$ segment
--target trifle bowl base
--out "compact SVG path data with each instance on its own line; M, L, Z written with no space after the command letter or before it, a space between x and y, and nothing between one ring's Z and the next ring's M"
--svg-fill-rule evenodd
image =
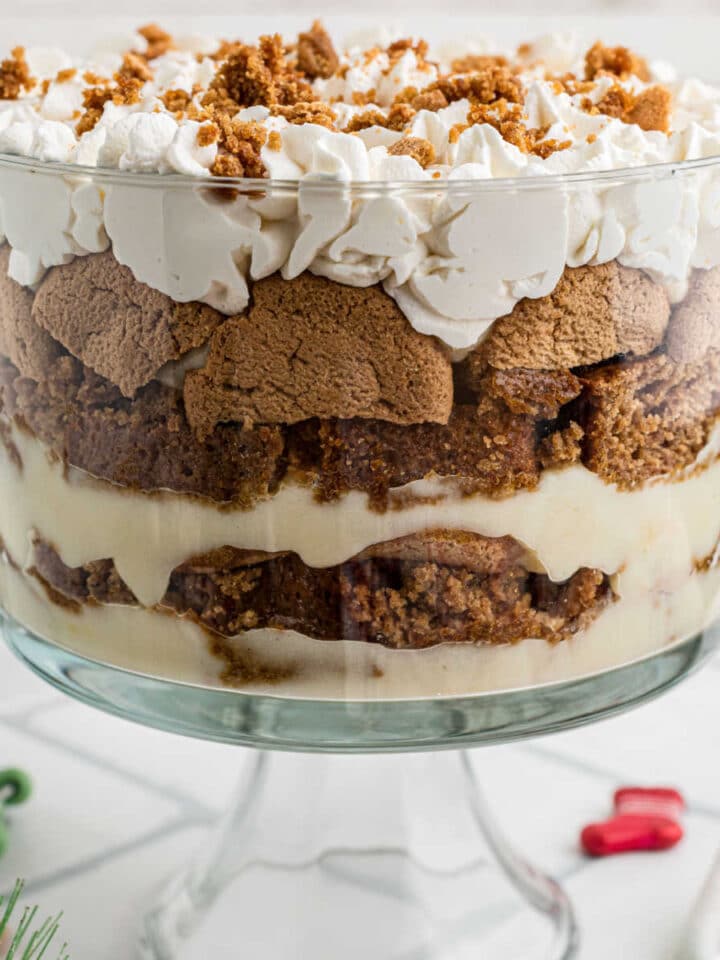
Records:
M193 960L209 956L222 960L242 952L256 960L322 960L380 958L390 960L504 960L512 958L559 960L576 956L578 937L570 903L559 885L526 862L496 827L485 801L467 751L359 757L255 751L248 761L232 806L188 872L173 881L144 919L140 950L142 960Z
M239 789L228 811L185 871L174 877L142 919L137 951L142 960L233 960L242 953L256 960L366 960L367 956L383 960L556 960L577 956L578 935L570 903L559 884L530 865L495 826L475 771L482 768L482 754L472 761L466 747L504 743L574 727L628 709L664 692L699 666L718 645L716 628L613 670L542 686L463 697L397 701L316 701L196 685L152 677L93 660L46 641L5 616L3 634L16 654L51 685L90 705L148 726L205 739L256 748L245 758Z

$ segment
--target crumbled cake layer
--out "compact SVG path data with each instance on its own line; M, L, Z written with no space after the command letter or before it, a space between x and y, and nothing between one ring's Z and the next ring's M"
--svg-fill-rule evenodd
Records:
M624 486L633 486L650 477L672 472L680 466L691 464L706 443L711 429L720 411L720 351L708 351L703 361L677 365L665 353L621 365L604 367L591 371L584 377L586 410L584 421L585 438L583 456L588 466L606 480Z
M247 506L274 491L283 473L283 429L265 425L249 430L233 424L221 425L200 443L187 423L179 392L155 382L142 389L134 402L123 398L118 389L67 355L54 362L41 383L22 376L6 361L0 360L0 386L4 411L40 438L59 458L96 476L127 487L151 491L167 489Z
M377 287L358 289L308 275L287 282L275 276L255 284L248 314L225 319L198 304L180 305L140 284L107 253L52 270L35 296L0 272L0 378L3 408L68 463L118 484L149 491L168 489L247 507L274 492L286 477L313 484L318 497L330 501L350 490L365 490L379 510L387 506L389 489L429 476L454 477L461 490L497 497L535 488L542 470L580 461L606 480L625 488L691 465L708 438L720 408L718 383L720 284L717 270L695 272L687 298L671 312L664 292L642 273L612 264L568 270L551 297L522 301L465 360L453 364L439 342L412 329L389 296Z
M336 568L317 569L306 566L296 554L265 555L227 548L188 561L173 572L161 607L192 618L213 633L229 637L257 627L292 629L316 639L364 641L394 648L418 649L445 643L505 644L536 636L557 643L586 628L613 598L607 575L584 568L560 585L525 568L523 547L509 537L493 539L460 532L432 531L388 544L379 544ZM137 603L108 559L79 568L68 568L51 545L41 542L36 543L33 572L49 589L51 599L71 605L90 603Z
M122 397L116 389L70 357L61 357L41 384L21 376L14 366L0 359L0 387L4 412L37 435L61 459L91 474L121 485L149 491L168 489L246 506L273 492L290 470L297 479L315 483L319 498L331 500L350 489L366 490L380 509L385 505L389 488L431 474L462 477L470 488L496 497L535 485L538 478L533 420L526 417L514 418L498 403L493 414L479 420L475 405L456 406L448 425L420 425L404 427L378 420L307 421L290 428L267 424L248 428L234 423L218 425L210 435L198 440L187 421L179 392L156 382L141 390L133 402Z
M456 404L447 425L424 424L403 427L377 420L344 420L310 421L291 433L289 440L289 463L315 479L317 496L331 501L352 489L365 490L378 508L385 507L389 489L432 475L457 478L467 492L481 492L487 495L504 496L521 489L533 489L539 478L535 420L526 416L513 416L504 404L488 398L480 411L477 404Z

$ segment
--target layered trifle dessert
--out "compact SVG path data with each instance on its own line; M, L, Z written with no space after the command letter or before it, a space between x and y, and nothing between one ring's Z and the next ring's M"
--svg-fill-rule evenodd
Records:
M14 48L0 64L0 534L0 594L9 622L94 659L165 677L285 695L374 698L452 695L545 683L614 667L701 633L715 619L720 576L720 160L720 91L619 46L579 45L559 35L498 53L476 45L434 52L420 39L340 44L318 22L294 39L271 35L247 42L174 37L154 25L80 63L60 51Z

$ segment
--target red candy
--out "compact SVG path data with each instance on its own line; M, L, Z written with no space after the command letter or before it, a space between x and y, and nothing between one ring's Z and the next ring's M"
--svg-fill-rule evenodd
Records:
M616 790L614 797L615 811L619 816L628 815L655 815L676 820L680 818L685 808L684 798L677 790L670 788L649 788L627 787Z
M678 820L685 808L684 799L678 791L668 788L646 788L632 787L616 790L614 797L615 816L605 821L588 825L581 832L581 844L586 853L592 856L604 856L631 851L664 850L675 846L683 836L683 829Z

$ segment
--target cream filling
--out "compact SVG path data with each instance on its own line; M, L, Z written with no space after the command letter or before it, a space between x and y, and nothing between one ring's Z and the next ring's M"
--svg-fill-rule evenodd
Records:
M716 569L688 576L671 594L647 592L621 599L603 611L586 632L554 646L537 638L506 646L443 645L420 651L396 651L361 642L313 640L293 631L254 630L232 641L238 653L254 656L267 668L290 672L288 677L276 682L236 683L238 690L282 696L334 699L395 699L476 694L482 692L535 686L584 676L630 662L698 633L716 617L720 570ZM49 602L40 586L4 562L0 562L0 601L5 609L34 633L89 658L148 675L208 686L223 686L221 675L226 663L209 653L207 634L190 621L139 608L117 606L99 607L87 606L77 614Z
M309 488L286 483L273 498L258 503L252 510L221 510L209 503L173 493L152 495L126 490L73 470L66 476L62 464L49 458L42 444L12 426L12 437L25 465L21 471L4 450L0 453L0 530L12 557L24 568L31 562L32 536L35 531L58 549L65 563L74 567L101 558L113 558L120 575L145 607L158 603L164 595L171 571L192 556L226 545L262 551L295 551L311 566L323 567L340 563L373 544L432 528L460 529L490 536L512 535L530 550L537 568L560 582L583 566L598 568L614 577L614 588L621 596L673 590L688 577L695 561L712 553L720 537L720 459L676 482L657 482L631 492L618 491L581 465L544 473L536 490L498 501L481 496L462 497L444 481L417 481L395 492L399 504L382 515L372 510L364 493L352 492L332 503L318 503ZM408 493L436 496L434 502L407 502ZM715 440L705 456L716 449Z
M226 544L257 550L295 550L312 566L339 563L373 543L434 527L458 528L492 536L511 535L526 544L539 568L562 580L582 566L598 567L610 574L617 599L582 634L555 646L532 637L512 647L445 645L421 651L395 651L363 643L317 641L292 631L254 630L232 641L239 655L253 655L269 670L290 674L279 683L250 683L248 688L298 696L365 698L416 697L459 694L540 684L596 672L633 660L700 631L718 615L719 569L696 573L695 562L713 553L720 538L720 461L715 460L717 437L704 453L708 467L688 473L681 482L657 482L632 492L620 492L580 466L545 474L537 490L497 502L480 496L462 498L440 481L416 483L397 492L398 505L383 515L370 510L365 494L353 493L332 504L317 504L308 488L288 485L250 511L226 510L177 494L149 495L125 490L71 470L67 478L61 464L49 458L42 444L13 427L13 438L24 463L20 470L3 447L0 453L0 530L10 555L24 568L30 563L33 532L55 544L65 562L74 567L98 558L113 557L119 572L144 605L150 608L162 598L171 570L190 556ZM209 652L206 633L189 620L148 610L118 606L86 607L77 614L49 602L39 586L5 563L0 574L0 598L7 611L36 633L87 656L141 672L197 683L219 684L224 663ZM436 502L400 504L409 491L436 494Z

